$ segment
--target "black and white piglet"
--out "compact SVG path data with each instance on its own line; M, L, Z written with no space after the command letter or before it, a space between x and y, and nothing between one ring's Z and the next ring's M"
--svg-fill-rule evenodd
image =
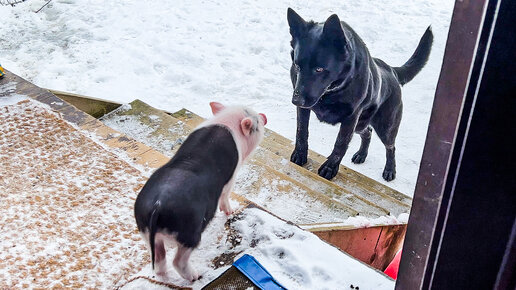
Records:
M228 200L233 186L237 170L262 140L267 120L265 114L258 114L250 109L242 107L226 107L220 103L212 102L210 104L214 117L204 122L189 135L172 159L166 164L154 172L140 192L135 203L135 216L138 228L150 246L152 261L158 275L166 275L166 244L176 244L178 248L172 265L183 278L192 281L198 279L199 275L188 263L191 253L198 245L201 239L201 234L216 212L217 206L228 215L233 213Z

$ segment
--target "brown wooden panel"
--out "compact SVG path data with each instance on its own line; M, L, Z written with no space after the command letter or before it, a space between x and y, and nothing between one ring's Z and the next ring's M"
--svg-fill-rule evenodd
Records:
M323 240L335 246L359 260L379 270L383 271L388 265L402 245L406 230L406 225L394 225L392 226L382 226L349 230L333 230L313 231L313 233Z
M395 226L387 226L383 228L380 238L375 248L375 256L371 264L374 267L383 271L389 264L394 258L396 254L402 247L406 231L406 225L397 225Z
M443 196L443 189L446 182L450 162L452 146L455 141L457 126L462 108L473 61L475 56L483 16L487 0L472 0L462 1L458 0L455 4L449 31L443 62L437 87L429 126L413 200L408 226L406 242L404 246L404 255L402 255L396 289L422 289L426 266L434 262L429 260L431 244L437 222L438 213Z
M114 102L98 99L90 97L85 97L80 95L69 93L52 90L48 90L53 94L76 107L80 110L96 118L98 118L112 111L121 106L121 104Z

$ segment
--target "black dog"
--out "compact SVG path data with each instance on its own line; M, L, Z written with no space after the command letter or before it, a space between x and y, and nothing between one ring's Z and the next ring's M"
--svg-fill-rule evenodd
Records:
M427 62L431 49L433 38L431 27L427 29L410 59L402 67L391 67L381 60L371 57L365 44L349 25L340 21L337 15L330 16L325 23L306 22L293 10L289 8L287 16L292 38L291 44L292 48L291 56L293 61L290 72L294 90L292 103L297 106L297 129L295 149L291 157L291 161L301 166L307 162L308 140L308 129L310 110L314 112L319 120L334 125L340 122L340 129L333 151L318 171L319 175L327 179L333 178L339 170L339 166L354 132L358 133L362 140L360 148L351 159L355 163L363 163L367 155L373 127L385 146L387 159L383 175L384 180L390 181L395 178L395 141L402 115L401 86L412 80Z

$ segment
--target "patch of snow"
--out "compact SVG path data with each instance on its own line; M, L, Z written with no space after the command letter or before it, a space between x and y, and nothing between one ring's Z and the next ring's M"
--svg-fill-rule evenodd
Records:
M133 277L143 276L162 282L199 289L217 277L229 268L227 261L215 263L220 267L213 270L213 264L222 253L233 256L235 261L245 253L254 256L271 274L277 280L288 289L347 289L351 285L358 286L362 289L393 289L395 282L375 270L322 241L315 235L288 224L258 209L246 209L228 220L222 213L218 212L213 220L205 231L199 248L194 251L191 257L192 266L202 275L202 279L191 284L181 279L172 267L171 262L175 254L175 249L169 250L167 256L169 269L165 278L156 276L149 265ZM140 289L150 287L156 287L148 289L161 289L155 284L143 279L137 279L124 286L122 289ZM231 233L228 237L221 233L220 229L224 224L230 226L225 229Z
M363 289L391 289L394 285L393 281L386 278L375 270L370 268L359 261L341 252L335 248L323 242L317 237L294 226L289 225L257 209L244 210L244 218L236 222L236 228L242 232L242 247L250 249L244 253L252 255L283 285L289 289L345 289L352 284Z
M28 99L28 97L27 96L19 95L15 94L17 95L12 95L8 97L4 97L0 96L0 107L12 105L24 100Z
M23 95L17 94L14 93L14 92L16 88L16 84L12 82L11 82L1 85L0 86L0 107L6 106L13 105L21 101L28 99L28 97Z
M239 194L283 218L297 224L305 224L327 222L340 222L347 218L350 214L346 210L334 207L331 207L307 193L307 189L299 186L293 182L286 180L279 176L268 175L266 179L262 177L267 173L263 167L248 163L243 165L237 174L237 178L235 183L234 192Z
M398 218L397 218L399 222L403 224L407 224L408 222L409 217L409 213L403 213L399 215Z
M300 226L302 229L309 230L317 228L332 227L343 227L364 228L377 226L392 225L397 225L406 223L391 215L386 216L382 216L377 218L369 218L361 216L350 217L345 220L341 222L322 224L302 225Z
M159 121L160 119L160 117L156 115L149 115L149 117L150 121L155 122Z
M113 115L111 114L102 118L101 119L104 124L118 131L122 132L128 136L153 148L170 157L173 155L171 150L176 144L172 141L152 135L156 130L140 122L139 117L132 115Z

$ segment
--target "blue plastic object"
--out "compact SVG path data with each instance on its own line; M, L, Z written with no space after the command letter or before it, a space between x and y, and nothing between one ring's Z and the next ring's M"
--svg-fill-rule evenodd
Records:
M271 275L254 257L247 254L244 254L241 258L234 262L233 265L248 278L259 288L264 290L287 289L276 281Z

